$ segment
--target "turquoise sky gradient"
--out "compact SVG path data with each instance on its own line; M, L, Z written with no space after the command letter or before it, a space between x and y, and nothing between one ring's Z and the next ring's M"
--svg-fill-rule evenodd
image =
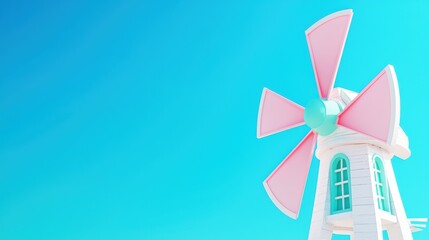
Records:
M394 166L408 217L429 217L427 141L429 133L427 97L429 89L428 73L429 59L429 1L397 1L253 1L87 1L1 1L0 13L0 240L80 240L249 239L306 239L309 229L319 161L313 160L299 218L296 222L282 214L270 200L261 183L308 131L305 126L262 139L256 139L256 121L260 95L263 87L267 87L303 105L318 95L304 33L306 29L319 19L335 11L352 8L354 15L335 85L359 92L388 64L393 64L398 75L401 97L401 125L410 138L411 157L408 162L395 159ZM429 230L414 234L415 239L429 239Z

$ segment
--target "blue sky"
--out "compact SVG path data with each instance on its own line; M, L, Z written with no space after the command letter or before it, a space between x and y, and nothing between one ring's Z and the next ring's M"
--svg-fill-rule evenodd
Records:
M412 155L409 161L394 160L395 171L408 217L429 217L427 174L429 163L426 159L429 109L426 104L429 88L427 69L429 64L429 2L425 1L294 1L102 1L78 1L1 1L0 14L0 239L14 240L41 239L45 240L148 239L306 239L310 222L318 165L316 158L312 164L299 219L295 221L285 216L273 205L261 183L308 131L305 126L262 139L256 139L256 121L260 95L263 87L267 87L302 105L317 95L316 87L304 31L319 19L335 11L352 8L354 15L335 85L359 92L388 64L393 64L398 75L401 97L401 125L409 137ZM429 239L429 230L414 235L415 239Z

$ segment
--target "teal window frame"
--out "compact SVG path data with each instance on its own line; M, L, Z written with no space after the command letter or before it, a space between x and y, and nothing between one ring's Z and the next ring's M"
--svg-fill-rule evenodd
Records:
M384 163L382 157L376 154L373 157L373 174L375 187L376 191L377 203L378 209L391 213L392 213L389 188L388 183L385 176Z
M350 162L348 158L345 154L339 153L334 156L331 162L330 171L330 184L331 214L336 214L351 211L352 209L352 194L351 190L350 167Z

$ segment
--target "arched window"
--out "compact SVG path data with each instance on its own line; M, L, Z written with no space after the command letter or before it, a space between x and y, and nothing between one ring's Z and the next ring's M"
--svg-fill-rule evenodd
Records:
M377 197L378 208L385 211L390 212L391 212L390 200L390 196L388 187L387 182L385 176L383 162L380 156L376 155L373 157L373 161L374 179Z
M331 165L331 175L330 179L331 185L330 183L331 189L331 214L343 212L351 210L351 191L349 169L349 161L347 157L343 154L337 154L333 159Z

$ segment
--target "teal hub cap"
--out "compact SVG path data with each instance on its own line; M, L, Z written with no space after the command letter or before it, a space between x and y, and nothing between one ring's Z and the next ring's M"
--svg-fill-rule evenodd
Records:
M309 102L306 107L304 113L304 119L306 124L312 129L322 136L326 136L330 134L336 130L337 126L337 119L338 115L341 111L340 105L334 101L317 99Z

